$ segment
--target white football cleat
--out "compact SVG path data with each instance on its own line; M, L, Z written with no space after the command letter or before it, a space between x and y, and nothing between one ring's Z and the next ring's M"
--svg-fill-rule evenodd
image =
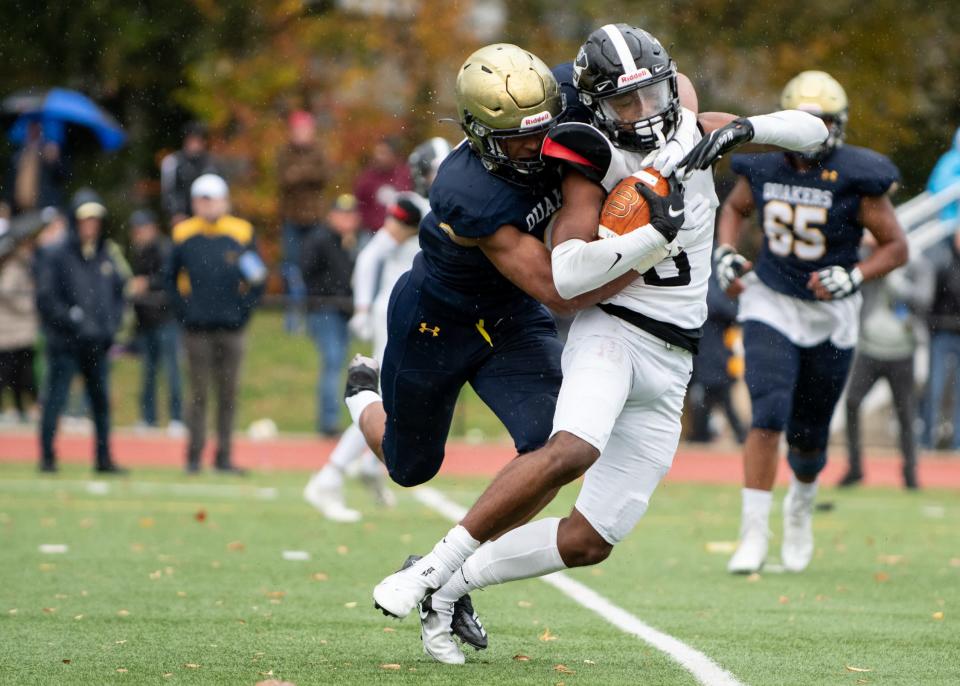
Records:
M782 562L785 569L792 572L802 572L809 564L814 553L813 516L814 499L801 496L791 487L788 491L783 503L784 532L781 553Z
M431 554L419 560L412 565L388 576L375 587L373 593L375 607L388 616L404 618L426 598L440 587L446 579L441 577L441 572L433 562L436 558Z
M428 597L419 605L419 610L421 625L421 635L424 652L436 661L446 664L454 664L459 665L465 663L465 655L453 637L452 631L453 605L434 603L433 597ZM434 604L440 606L438 610L434 608Z
M768 551L770 532L766 518L754 515L743 519L741 526L740 541L734 554L729 561L727 567L728 572L738 574L748 574L758 572L764 565Z
M396 506L396 497L391 489L388 487L386 478L381 469L378 473L365 472L361 472L360 477L361 483L370 491L379 507L392 508Z
M340 523L354 523L361 520L362 516L359 511L346 507L342 490L325 487L318 483L317 476L313 476L305 487L303 493L305 500L318 510L329 520Z

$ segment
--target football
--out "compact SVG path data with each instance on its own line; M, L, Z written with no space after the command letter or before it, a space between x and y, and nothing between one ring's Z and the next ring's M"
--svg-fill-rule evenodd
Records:
M599 232L600 238L626 234L648 223L650 218L646 201L635 188L636 183L642 182L661 196L669 195L669 183L652 166L626 177L609 193L601 210Z

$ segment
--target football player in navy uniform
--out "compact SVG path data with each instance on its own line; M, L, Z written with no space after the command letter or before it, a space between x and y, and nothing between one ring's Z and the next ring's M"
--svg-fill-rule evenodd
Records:
M831 133L824 145L811 155L768 153L733 156L732 169L740 177L722 207L718 225L719 245L713 256L719 284L731 294L739 293L747 382L752 404L752 425L744 449L744 479L740 543L727 568L735 574L759 571L766 559L770 534L768 525L781 436L786 431L788 463L793 473L783 505L784 530L781 557L784 568L798 573L808 566L814 551L812 517L818 475L825 465L830 420L847 378L858 333L861 282L882 277L908 260L907 244L889 196L900 176L890 159L869 149L843 144L849 102L842 86L824 71L805 71L789 82L781 95L781 106L806 110L822 118ZM745 219L756 211L764 233L762 248L754 266L735 250ZM740 134L735 123L715 133L691 156L716 154L734 144ZM878 248L861 262L858 250L866 228L876 239Z
M710 271L715 208L719 205L710 170L697 169L683 187L676 183L664 198L639 182L667 151L675 167L700 138L696 114L682 102L679 73L664 46L646 31L624 24L606 25L591 34L572 67L572 77L596 127L580 123L561 123L547 134L542 153L568 162L573 169L563 178L563 207L555 219L551 238L552 280L563 297L577 297L603 284L615 268L634 271L630 285L576 315L563 355L563 380L548 444L507 464L462 521L413 568L390 575L374 589L375 604L387 613L402 618L420 603L438 618L449 617L453 603L470 590L602 561L643 516L653 492L670 467L679 438L683 401L705 311L706 286ZM755 139L811 152L825 140L828 130L818 118L796 110L742 120ZM619 235L597 240L599 211L608 191L632 173L650 213ZM465 657L450 637L451 624L421 617L423 648L441 662L462 663ZM581 476L585 477L575 506L567 518L549 517L523 524L557 488ZM729 123L735 116L717 113L712 119Z

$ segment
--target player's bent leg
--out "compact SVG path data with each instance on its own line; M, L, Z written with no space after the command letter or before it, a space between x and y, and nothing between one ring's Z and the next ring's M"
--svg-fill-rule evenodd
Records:
M344 473L348 466L367 452L364 437L354 423L344 432L330 456L328 463L310 479L304 489L304 499L331 521L346 523L359 521L362 517L359 511L346 507L343 489Z
M386 416L379 390L380 367L376 360L357 353L348 365L346 386L344 394L344 399L354 424L359 428L369 448L383 461L382 442L385 429Z
M789 571L796 572L803 571L811 562L814 550L813 517L814 502L818 487L817 476L826 464L826 451L822 450L807 452L791 447L788 451L788 462L793 472L788 490L783 502L783 520L784 532L781 551L781 557L784 568Z

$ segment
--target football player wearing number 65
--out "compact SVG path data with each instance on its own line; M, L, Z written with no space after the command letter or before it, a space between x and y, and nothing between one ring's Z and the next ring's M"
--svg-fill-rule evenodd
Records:
M888 158L865 148L843 145L848 103L843 87L824 71L804 71L788 83L781 96L781 107L804 110L821 117L831 133L824 145L813 154L767 153L732 156L732 169L740 177L721 209L717 232L719 246L713 255L719 284L731 295L739 294L747 381L752 403L752 425L744 449L744 479L740 543L727 568L735 574L759 571L766 558L770 533L768 524L782 432L787 431L787 461L793 473L783 507L782 563L788 571L801 572L810 562L814 550L812 516L818 475L825 465L829 423L847 378L858 333L861 282L881 277L907 261L908 248L889 196L900 175ZM756 211L765 237L755 266L734 250L746 218ZM875 237L879 248L861 262L857 251L865 228Z

